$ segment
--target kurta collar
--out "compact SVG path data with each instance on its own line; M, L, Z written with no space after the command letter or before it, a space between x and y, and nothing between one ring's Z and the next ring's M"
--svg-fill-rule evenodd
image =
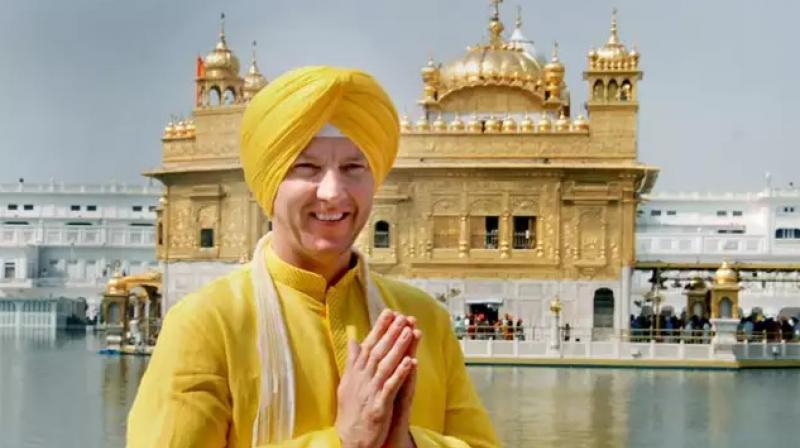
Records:
M297 267L283 260L272 250L271 246L267 246L265 252L267 268L274 282L283 284L311 297L320 302L325 303L327 298L340 291L346 290L357 276L356 274L360 271L361 261L355 256L356 264L349 269L345 275L341 277L335 285L328 285L327 281L321 275Z

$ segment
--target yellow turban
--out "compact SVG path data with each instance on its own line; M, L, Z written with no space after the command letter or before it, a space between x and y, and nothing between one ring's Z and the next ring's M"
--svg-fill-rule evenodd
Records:
M250 102L244 114L241 131L241 160L245 180L257 201L268 215L272 215L274 200L279 186L294 161L323 127L329 123L334 126L364 153L375 179L376 188L383 182L393 163L398 149L399 129L397 113L388 95L371 76L359 70L320 66L295 69L277 78L260 91Z

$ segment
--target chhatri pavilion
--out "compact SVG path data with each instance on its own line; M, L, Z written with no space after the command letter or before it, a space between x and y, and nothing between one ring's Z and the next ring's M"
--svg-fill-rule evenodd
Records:
M402 117L400 149L395 165L377 196L370 219L357 242L376 271L405 280L446 301L453 315L464 315L470 305L485 306L523 319L525 325L547 326L550 301L557 295L562 303L562 321L575 328L618 329L628 326L631 272L635 262L635 217L640 195L651 190L659 170L637 161L638 90L642 75L639 53L621 43L615 12L606 43L589 51L583 73L588 96L584 115L575 113L556 44L546 61L523 34L520 16L510 34L500 17L500 0L495 0L488 24L488 39L445 64L431 59L421 70L421 116ZM163 263L165 309L204 283L235 268L248 259L259 237L269 229L269 223L245 185L239 161L239 125L248 100L268 83L256 64L255 45L250 66L242 76L239 60L228 45L223 27L215 48L197 64L195 104L190 119L169 123L164 132L161 166L145 174L161 181L166 187L158 212L157 256Z

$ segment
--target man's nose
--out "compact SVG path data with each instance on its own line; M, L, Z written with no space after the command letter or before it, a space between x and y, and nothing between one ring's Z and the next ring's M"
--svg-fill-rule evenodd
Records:
M333 201L338 199L343 196L344 192L343 178L337 169L326 169L317 188L317 197L322 200L329 201Z

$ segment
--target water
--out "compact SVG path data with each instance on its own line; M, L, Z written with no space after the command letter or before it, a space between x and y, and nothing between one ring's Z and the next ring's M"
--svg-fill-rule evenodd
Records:
M470 372L485 404L494 420L505 446L520 447L624 447L707 447L797 446L800 436L795 427L800 421L800 370L759 370L739 372L615 369L472 367ZM123 447L126 416L147 361L144 357L113 357L96 355L99 341L94 335L61 334L55 339L48 335L17 337L0 333L0 447Z

